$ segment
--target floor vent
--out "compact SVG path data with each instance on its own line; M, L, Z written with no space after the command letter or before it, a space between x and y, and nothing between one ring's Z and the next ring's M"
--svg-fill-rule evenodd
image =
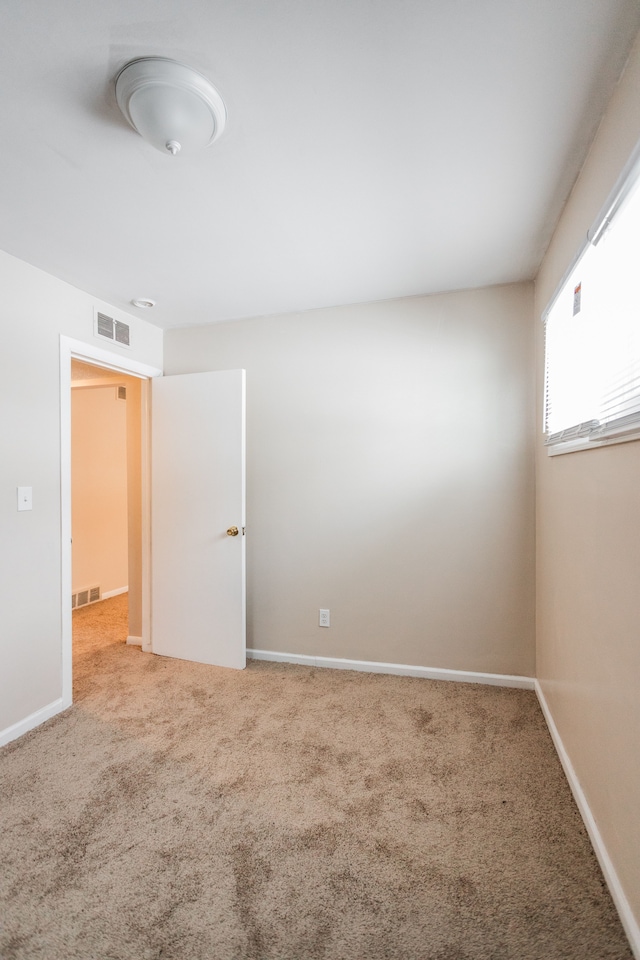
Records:
M95 320L95 332L96 336L115 342L123 346L130 346L130 328L128 324L116 320L100 312L96 311Z
M101 589L99 585L80 590L72 594L72 609L74 609L94 603L101 599Z

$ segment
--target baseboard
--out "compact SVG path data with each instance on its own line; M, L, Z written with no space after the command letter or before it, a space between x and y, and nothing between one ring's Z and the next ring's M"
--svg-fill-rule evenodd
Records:
M14 740L33 729L47 720L64 710L71 705L60 698L11 726L0 732L0 747Z
M127 637L126 642L127 645L133 645L142 646L142 637L138 636L131 636L131 635Z
M124 586L113 590L104 592L101 596L101 600L105 600L128 592L128 586Z
M484 684L534 690L535 682L533 678L523 676L507 675L424 667L382 662L311 656L254 649L247 649L247 658L267 661L286 662L310 666L417 677L427 679Z
M562 740L539 682L535 680L535 690L552 739L598 860L635 958L640 960L640 925L634 916L619 879L574 768Z

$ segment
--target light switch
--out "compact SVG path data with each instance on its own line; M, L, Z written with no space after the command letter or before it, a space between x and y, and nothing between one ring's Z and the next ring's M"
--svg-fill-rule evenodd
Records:
M32 487L25 487L17 487L18 511L23 511L32 510Z

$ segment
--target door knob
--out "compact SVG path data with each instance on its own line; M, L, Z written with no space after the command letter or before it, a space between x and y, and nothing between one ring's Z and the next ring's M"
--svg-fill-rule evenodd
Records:
M237 526L233 526L227 529L227 535L230 536L234 537L238 535L239 531Z

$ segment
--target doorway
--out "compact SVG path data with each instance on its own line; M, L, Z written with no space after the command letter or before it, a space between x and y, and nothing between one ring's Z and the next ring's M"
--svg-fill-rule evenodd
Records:
M149 622L149 520L148 471L148 379L162 374L160 370L86 343L60 336L61 478L61 513L62 675L63 709L72 704L72 599L75 587L77 604L78 588L101 587L100 583L84 583L84 573L75 573L83 582L74 582L72 534L72 390L98 390L104 387L114 392L118 385L127 387L127 400L123 401L127 423L126 445L132 449L131 463L126 465L128 506L126 523L126 582L110 586L116 594L127 586L130 598L129 638L147 650L151 650ZM102 594L111 592L105 583ZM94 381L92 386L85 384L89 380ZM128 407L130 397L134 402Z
M124 636L129 644L142 644L142 548L141 405L142 383L139 379L72 358L71 365L71 469L72 491L72 587L71 604L74 614L94 604L120 596L116 607L128 613L128 627ZM78 619L74 616L74 631Z

